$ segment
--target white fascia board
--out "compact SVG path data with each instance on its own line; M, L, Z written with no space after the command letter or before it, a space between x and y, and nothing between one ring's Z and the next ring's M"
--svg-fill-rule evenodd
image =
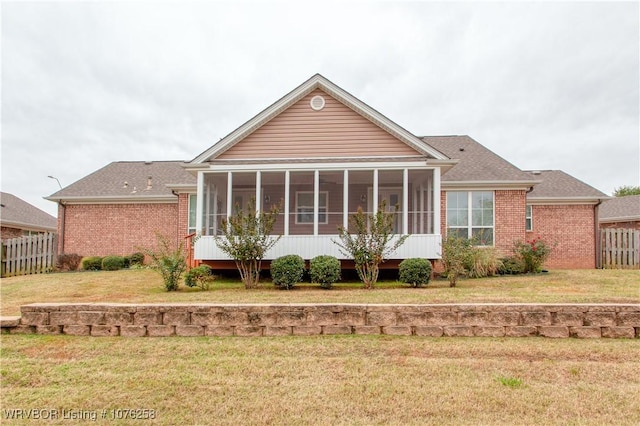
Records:
M454 190L458 191L463 190L528 190L533 186L541 182L542 181L442 181L441 186L442 190Z
M599 221L601 223L608 223L625 222L629 222L640 221L640 215L636 215L634 216L610 217L611 218L600 218Z
M312 91L319 88L331 95L356 112L360 114L387 131L410 146L418 152L428 155L440 160L447 160L448 157L436 150L420 139L364 103L318 74L311 78L283 97L238 128L191 161L192 164L202 163L226 150L246 136Z
M257 164L212 164L206 171L212 172L243 171L273 171L298 170L302 171L321 170L331 170L340 171L345 169L352 170L370 170L374 169L385 170L401 170L405 168L412 169L431 170L439 166L431 166L424 161L408 161L406 162L360 162L328 163L279 163Z
M197 184L166 184L165 187L173 191L180 193L195 193L197 189Z
M525 202L529 205L595 205L599 203L604 200L604 198L584 197L548 197L530 198L528 197Z
M50 197L44 198L50 201L59 202L65 204L148 204L171 203L178 203L178 197L173 195L169 197L164 196L148 197L115 197L111 196L97 197Z
M33 224L26 223L15 221L7 221L3 220L0 224L4 227L14 228L19 229L31 231L50 231L57 232L57 226L52 227Z

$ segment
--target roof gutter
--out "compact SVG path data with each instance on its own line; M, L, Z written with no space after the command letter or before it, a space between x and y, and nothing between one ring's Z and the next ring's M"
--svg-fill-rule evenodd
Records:
M597 269L602 268L601 238L600 232L599 213L599 206L602 204L603 200L599 199L597 204L595 204L594 209L594 236L595 242L594 240L595 256L595 265Z

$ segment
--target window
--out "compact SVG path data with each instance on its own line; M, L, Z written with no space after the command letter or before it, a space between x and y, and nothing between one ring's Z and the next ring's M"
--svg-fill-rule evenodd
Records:
M494 241L494 193L491 191L447 191L447 227L450 235L455 235L466 238L473 239L476 245L493 245Z
M187 234L196 233L196 214L197 194L189 194L188 203L189 204L188 227Z
M526 231L531 231L533 230L532 211L532 206L530 205L526 205L525 222L526 220Z
M296 192L296 218L295 220L296 224L314 224L314 192ZM328 192L319 192L319 216L318 220L320 224L328 224L327 211L327 204Z

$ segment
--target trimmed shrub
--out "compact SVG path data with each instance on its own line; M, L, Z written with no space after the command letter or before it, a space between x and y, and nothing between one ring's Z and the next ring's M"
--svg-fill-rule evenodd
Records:
M524 266L521 260L514 256L503 258L501 260L501 265L497 272L501 275L513 275L522 274L524 270Z
M294 285L302 280L305 269L305 261L298 255L286 255L273 260L270 266L273 283L280 288L289 289L293 288Z
M410 258L402 261L399 265L399 279L401 282L409 284L413 287L420 287L429 283L432 271L432 267L431 263L428 259L418 258Z
M523 263L523 273L536 273L541 272L543 264L550 255L551 253L551 247L538 237L539 238L524 242L517 241L514 246L514 255Z
M322 288L328 289L332 288L332 284L340 280L341 268L341 263L336 257L327 255L319 255L310 260L310 268L309 270L312 283L319 283Z
M144 264L144 260L145 256L144 253L140 252L135 252L129 256L130 264L130 266L137 265L141 266Z
M58 270L63 271L73 271L77 270L82 260L81 256L77 254L62 254L58 256L56 265Z
M114 271L123 269L125 265L125 261L124 257L120 256L107 256L102 259L101 267L102 265L102 270L107 271Z
M87 270L92 270L96 271L101 270L102 266L102 257L98 256L92 256L90 257L86 257L82 259L82 269Z
M185 274L185 285L189 287L198 287L202 290L209 290L211 283L213 283L215 277L211 274L211 268L207 265L203 265L193 268Z

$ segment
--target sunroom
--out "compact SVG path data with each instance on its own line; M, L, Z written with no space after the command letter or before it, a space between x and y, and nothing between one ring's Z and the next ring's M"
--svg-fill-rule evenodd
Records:
M387 210L394 213L394 235L409 235L406 241L391 257L397 259L412 257L439 258L440 246L440 166L426 167L423 162L387 163L300 164L296 165L263 164L259 169L236 165L217 172L213 166L210 171L199 171L196 214L196 227L200 235L195 244L195 260L228 260L228 256L216 246L215 236L220 234L224 219L234 214L238 208L246 209L250 201L254 201L257 210L269 210L277 204L279 212L273 232L273 236L281 236L280 240L266 255L267 260L290 254L297 254L306 259L325 254L345 258L333 241L338 238L338 226L349 227L349 218L360 209L372 215L378 206L385 205Z

